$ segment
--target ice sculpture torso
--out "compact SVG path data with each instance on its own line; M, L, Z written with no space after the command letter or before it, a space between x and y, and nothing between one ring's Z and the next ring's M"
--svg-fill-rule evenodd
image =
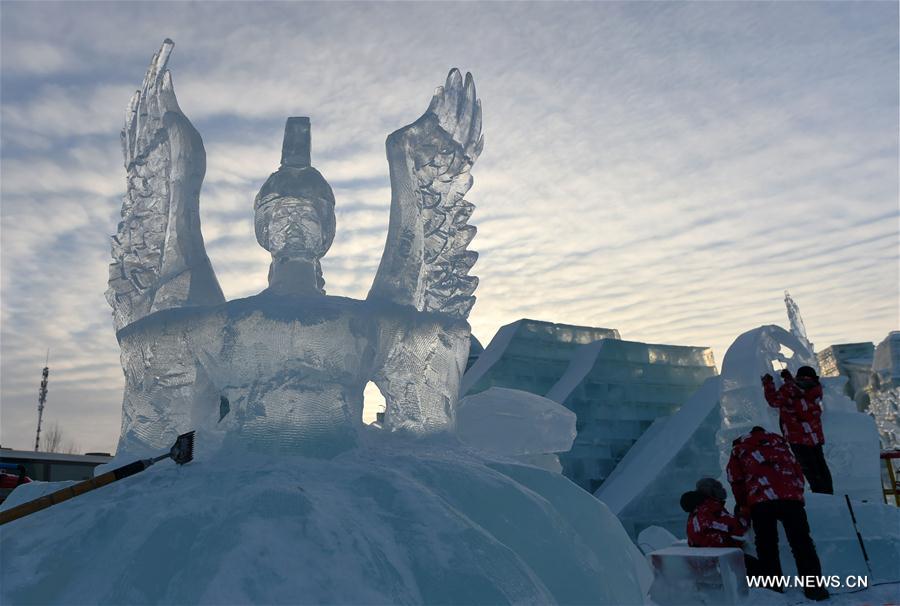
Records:
M215 306L158 312L123 329L119 334L127 380L125 439L142 444L165 444L174 428L205 427L228 433L257 448L322 455L334 454L352 446L361 423L364 386L371 380L392 397L391 426L417 433L445 430L452 419L451 406L467 352L469 324L427 312L415 312L411 323L409 310L400 306L324 296L286 297L264 294Z
M267 179L254 203L256 239L273 255L268 288L259 295L225 303L207 258L199 229L198 200L205 162L202 140L178 108L166 64L173 43L165 41L127 112L122 142L129 178L119 231L114 239L108 298L114 310L126 380L119 454L162 448L173 435L190 427L210 432L206 442L237 442L257 448L329 456L354 446L362 422L363 388L372 380L387 400L385 428L421 435L452 430L459 384L468 353L470 330L466 320L478 279L467 275L478 254L465 249L476 231L467 222L474 206L462 198L472 183L468 172L481 150L481 115L472 80L453 69L421 118L387 138L393 195L388 238L378 275L366 302L325 295L320 261L335 236L334 196L328 183L310 164L310 119L288 118L280 168Z

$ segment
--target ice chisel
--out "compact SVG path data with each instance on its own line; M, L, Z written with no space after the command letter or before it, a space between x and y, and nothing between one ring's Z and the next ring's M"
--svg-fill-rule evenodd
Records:
M182 465L193 460L194 430L179 436L173 446L168 453L152 458L137 461L33 500L0 512L0 526L17 519L124 478L137 474L163 459L170 458L177 464Z

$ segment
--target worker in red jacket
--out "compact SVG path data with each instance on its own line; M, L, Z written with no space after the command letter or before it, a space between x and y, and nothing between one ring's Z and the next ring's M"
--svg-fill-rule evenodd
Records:
M686 530L689 547L730 548L743 549L749 522L741 520L729 513L725 506L727 495L721 483L712 478L703 478L697 482L696 489L683 494L680 501L681 508L689 514ZM758 569L755 557L744 553L747 575L756 576Z
M762 377L765 398L770 406L778 408L782 433L798 461L809 484L812 492L833 494L833 481L823 452L824 438L821 419L822 411L821 403L823 394L822 388L815 370L807 365L799 368L795 379L787 368L780 373L785 383L777 390L771 375L767 374Z
M804 486L802 470L784 437L756 426L749 433L735 440L727 467L727 474L736 502L737 512L748 512L754 529L760 575L782 576L782 572L779 554L777 525L780 520L791 548L799 576L821 577L821 565L811 536L804 505ZM805 587L804 592L809 599L822 600L829 598L828 591L822 587Z
M692 547L742 547L747 527L725 509L726 492L723 486L717 481L711 478L704 478L698 482L698 489L682 494L681 507L689 514L686 531L688 545Z

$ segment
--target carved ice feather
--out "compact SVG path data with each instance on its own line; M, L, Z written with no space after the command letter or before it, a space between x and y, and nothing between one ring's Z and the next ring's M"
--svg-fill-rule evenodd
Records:
M477 259L477 252L466 250L477 229L467 223L475 207L463 198L472 185L471 169L483 147L481 106L471 74L463 78L457 69L452 69L443 87L438 87L425 113L413 123L391 134L386 143L392 186L391 214L387 242L369 299L379 299L412 306L421 311L437 312L465 319L475 301L474 292L479 279L467 275Z

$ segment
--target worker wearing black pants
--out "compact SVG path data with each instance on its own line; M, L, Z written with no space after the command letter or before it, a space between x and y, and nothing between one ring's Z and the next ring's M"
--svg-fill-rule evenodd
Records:
M755 535L755 541L760 570L758 574L765 576L783 576L779 554L777 525L781 522L796 562L798 573L802 578L809 575L817 577L821 575L821 565L812 539L803 502L791 500L777 500L758 503L751 508L751 520Z
M833 481L823 451L823 444L812 446L791 443L790 447L801 467L812 492L816 493L833 494Z
M794 557L799 576L816 578L821 576L821 565L812 540L804 506L804 487L803 472L788 444L781 435L766 431L763 427L755 426L750 432L734 440L727 468L727 473L735 499L738 517L749 517L755 533L758 563L757 575L782 577L782 571L778 546L778 522L782 524ZM806 597L817 601L828 599L829 593L824 586L803 587ZM769 587L775 591L784 591L779 587Z

